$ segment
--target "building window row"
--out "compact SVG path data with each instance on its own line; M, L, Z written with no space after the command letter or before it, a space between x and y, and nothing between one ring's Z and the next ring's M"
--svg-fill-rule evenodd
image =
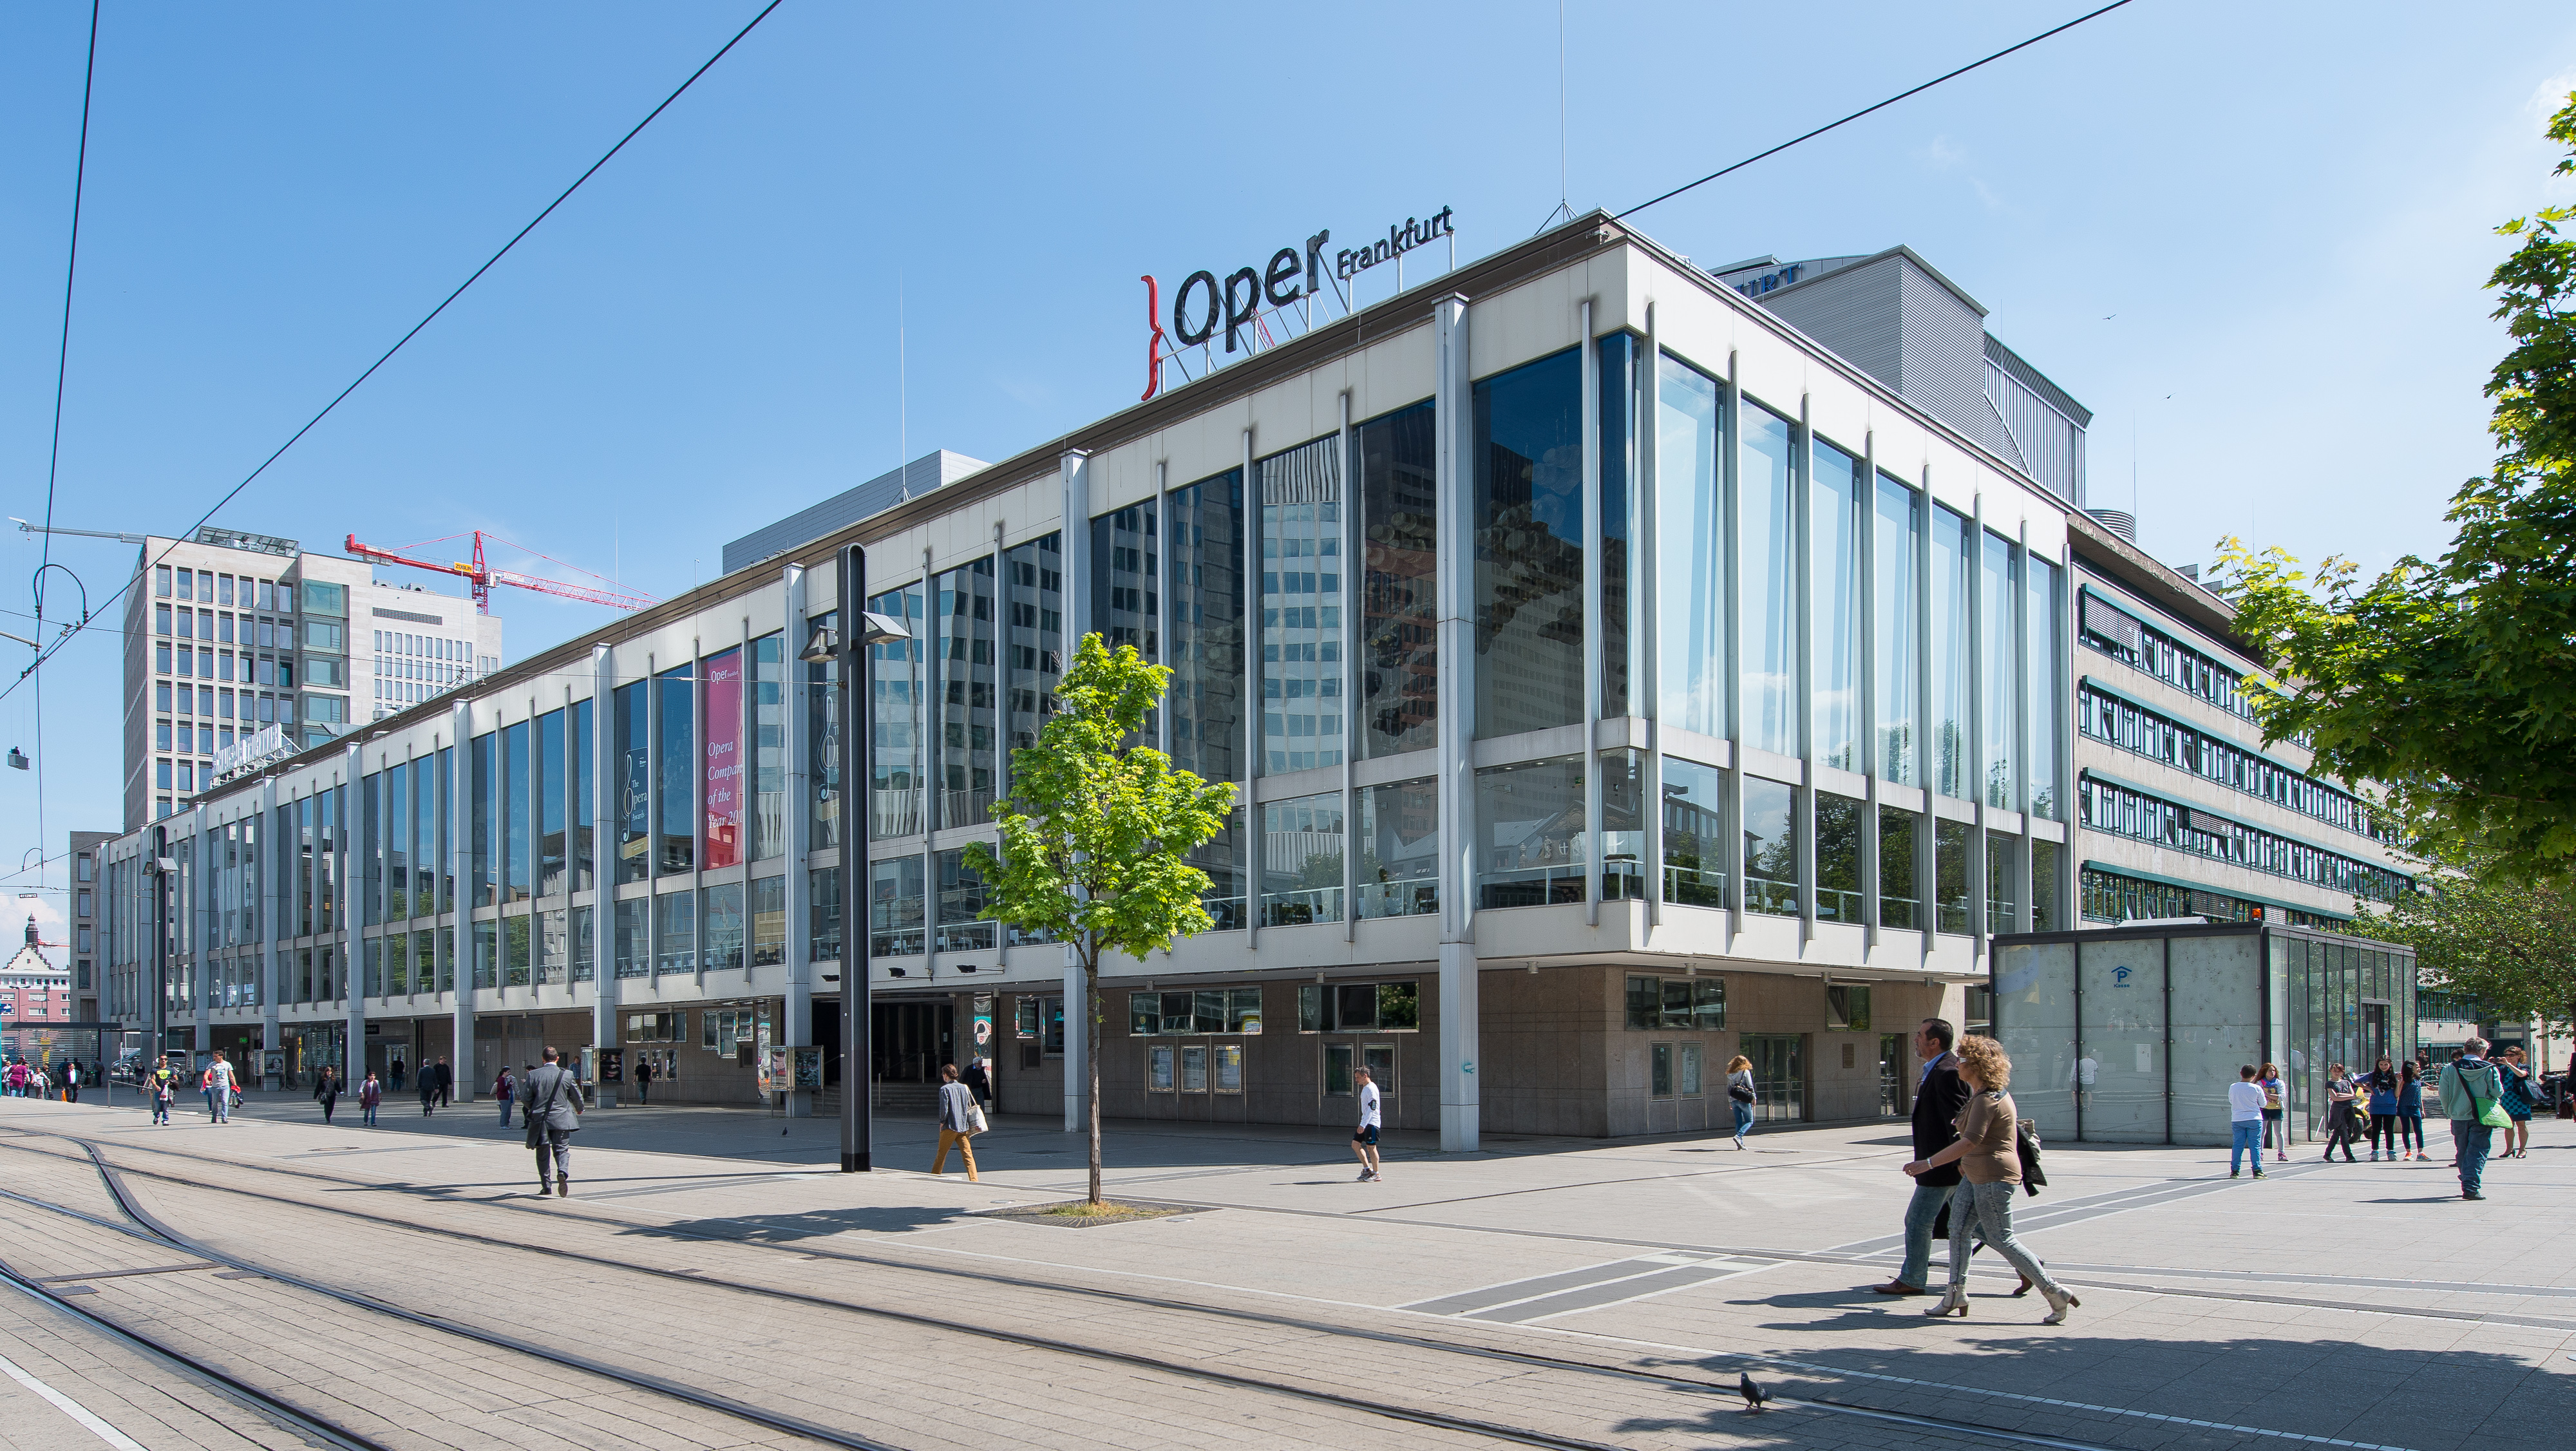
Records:
M2250 721L2256 718L2240 672L2204 652L2182 642L2088 591L2083 597L2081 639L2085 645L2237 717Z
M219 606L286 614L295 613L295 584L166 565L155 566L154 592L157 599L198 602Z
M2392 901L2412 887L2411 879L2393 871L2239 823L2204 810L2165 800L2088 776L2078 784L2085 828L2156 843L2211 859L2378 901Z
M2361 799L2315 778L2277 764L2253 752L2087 685L2078 692L2078 722L2086 736L2188 772L2382 843L2393 842L2393 834L2373 817Z
M2341 930L2349 926L2349 919L2257 902L2213 890L2152 881L2088 865L2079 874L2083 919L2115 925L2122 922L2198 915L2216 921L2268 920L2289 925Z

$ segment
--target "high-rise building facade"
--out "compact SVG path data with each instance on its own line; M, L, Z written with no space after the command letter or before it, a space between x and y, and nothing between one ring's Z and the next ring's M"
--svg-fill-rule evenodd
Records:
M352 727L487 674L501 658L501 621L475 613L471 601L377 582L365 561L308 553L293 540L207 526L186 540L147 538L127 598L124 644L123 803L127 831L171 815L253 759L277 756L326 742Z

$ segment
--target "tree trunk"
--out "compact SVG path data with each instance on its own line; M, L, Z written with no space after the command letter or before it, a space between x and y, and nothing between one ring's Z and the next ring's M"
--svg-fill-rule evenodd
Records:
M1096 947L1085 954L1083 969L1084 1030L1086 1044L1085 1065L1088 1082L1088 1170L1089 1202L1096 1206L1104 1201L1103 1183L1099 1048L1099 996L1096 984Z

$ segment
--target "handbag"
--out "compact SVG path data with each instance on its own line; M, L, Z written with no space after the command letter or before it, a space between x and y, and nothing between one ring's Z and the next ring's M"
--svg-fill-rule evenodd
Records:
M971 1101L967 1113L968 1133L982 1133L988 1131L989 1123L981 1104Z
M1730 1084L1728 1088L1728 1096L1734 1102L1750 1104L1757 1100L1753 1088L1740 1084Z

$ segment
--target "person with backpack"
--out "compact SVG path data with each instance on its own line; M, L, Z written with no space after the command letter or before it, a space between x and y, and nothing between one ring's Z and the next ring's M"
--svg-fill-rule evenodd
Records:
M2503 1089L2499 1073L2484 1057L2489 1045L2486 1039L2472 1036L2464 1046L2465 1051L2444 1068L2439 1086L2440 1100L2449 1122L2455 1149L2455 1159L2463 1200L2483 1200L2482 1175L2496 1128L2511 1123L2501 1104Z
M548 1161L550 1152L554 1169L551 1188L557 1197L569 1197L570 1136L579 1129L584 1106L580 1085L559 1062L559 1049L547 1045L542 1052L542 1062L518 1082L518 1098L525 1106L526 1142L536 1156L540 1198L548 1192Z
M369 1071L358 1090L358 1100L362 1109L364 1126L371 1128L376 1126L377 1112L382 1096L383 1088L374 1072Z
M1727 1090L1734 1127L1734 1145L1739 1152L1746 1149L1746 1138L1755 1121L1754 1106L1758 1098L1750 1059L1738 1053L1726 1064Z

